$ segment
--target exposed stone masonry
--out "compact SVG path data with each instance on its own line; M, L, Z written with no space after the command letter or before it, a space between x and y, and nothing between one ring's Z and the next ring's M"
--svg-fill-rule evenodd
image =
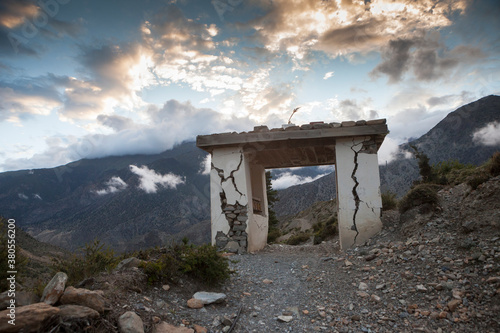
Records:
M232 253L240 253L238 254L246 253L247 245L247 232L246 234L248 216L247 213L247 207L237 202L233 205L228 204L222 209L228 222L230 229L227 235L220 231L218 231L215 239L217 248L225 250Z

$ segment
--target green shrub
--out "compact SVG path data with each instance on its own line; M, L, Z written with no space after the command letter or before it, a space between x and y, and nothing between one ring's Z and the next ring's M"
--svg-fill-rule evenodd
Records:
M396 209L398 204L398 202L396 198L396 194L390 192L386 192L381 194L382 204L382 211Z
M312 226L314 234L313 235L313 244L317 245L323 241L337 234L337 226L338 228L337 218L334 214L327 219L327 220L316 223Z
M281 232L280 230L276 228L272 228L270 227L268 232L267 241L268 243L272 243L276 241L277 238L281 236Z
M168 254L162 254L159 259L152 261L144 261L138 266L143 269L148 278L148 283L153 284L157 282L168 281L172 281L177 277L180 267L180 263L173 255L166 253Z
M430 204L436 206L439 202L438 198L437 193L441 186L432 184L419 184L412 189L403 197L399 203L399 209L402 214L411 208L419 206L423 204Z
M500 152L496 151L488 162L488 166L489 172L492 176L496 176L500 175Z
M221 257L217 252L216 247L208 244L197 246L187 245L183 247L183 252L181 258L181 268L182 272L200 281L209 285L214 285L219 284L229 278L232 271L230 269L226 258Z
M468 178L467 183L473 190L476 190L479 186L480 185L487 181L490 177L488 176L490 175L485 172L479 172L475 174Z
M467 176L471 174L474 170L475 166L471 164L463 164L456 160L447 160L433 165L433 172L436 176L436 182L443 185L455 185L464 182Z
M68 276L67 285L72 285L83 280L96 275L101 272L106 271L110 271L118 264L119 260L115 255L113 250L104 247L99 240L95 239L93 243L89 243L81 250L82 254L73 254L70 259L62 260L54 260L53 270L57 271L65 272Z
M207 285L214 285L219 284L228 279L233 272L229 267L228 260L218 254L215 246L207 245L196 246L188 244L185 239L181 245L174 245L162 250L167 253L160 254L159 258L142 263L140 266L148 277L148 282L151 284L158 282L165 282L169 281L173 282L183 274L191 277Z
M297 245L306 242L308 239L309 241L310 236L308 233L304 232L301 232L297 234L290 237L286 242L286 244L291 245Z

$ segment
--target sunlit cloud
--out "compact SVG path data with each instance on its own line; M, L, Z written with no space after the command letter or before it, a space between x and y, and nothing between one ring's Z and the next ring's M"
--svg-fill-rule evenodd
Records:
M139 188L140 188L147 193L156 193L159 186L163 187L167 189L174 189L180 184L184 184L185 180L181 177L172 173L168 173L163 175L158 173L154 170L150 169L146 166L138 167L134 165L130 165L130 171L135 174L139 176Z

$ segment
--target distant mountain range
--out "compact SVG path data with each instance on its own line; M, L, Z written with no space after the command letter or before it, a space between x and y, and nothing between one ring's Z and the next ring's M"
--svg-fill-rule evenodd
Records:
M155 155L141 155L119 156L96 159L85 159L56 168L18 171L0 173L0 214L8 218L15 218L18 224L39 240L66 248L73 249L98 238L117 250L123 251L160 245L186 236L196 243L207 242L210 238L210 217L209 176L200 174L201 163L207 154L196 147L192 141L180 145L171 150ZM157 193L149 193L140 187L141 178L130 170L131 164L137 167L146 166L149 171L149 187L156 181ZM165 188L161 183L168 173L182 177L184 182L175 188Z
M186 236L196 243L208 242L210 238L210 199L209 176L200 172L206 153L196 147L194 142L186 142L160 154L116 156L97 159L84 159L58 168L16 171L0 173L0 216L16 219L17 224L39 240L69 249L75 249L97 238L118 251L125 251L161 245ZM488 96L458 109L450 114L426 134L413 142L428 155L433 163L454 158L463 163L480 164L490 157L499 147L479 145L473 142L472 133L494 121L500 121L500 96ZM276 203L275 210L279 216L294 214L307 208L317 201L327 201L335 197L335 180L333 172L313 182L295 186L279 191L280 201ZM408 144L402 144L396 160L380 168L382 188L403 195L418 176L418 168L415 160L405 158L404 151L409 150Z

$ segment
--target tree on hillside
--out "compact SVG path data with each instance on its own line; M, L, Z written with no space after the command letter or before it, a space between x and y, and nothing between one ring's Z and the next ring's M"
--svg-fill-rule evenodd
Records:
M430 183L435 181L436 176L432 167L429 163L430 159L429 158L426 154L422 152L414 145L410 145L410 146L415 152L415 156L418 162L420 176L422 177L421 183Z
M268 242L271 242L279 236L278 221L276 214L273 209L275 202L280 201L277 195L277 191L273 189L271 181L272 177L270 171L266 171L266 189L268 205L268 219L269 223Z

